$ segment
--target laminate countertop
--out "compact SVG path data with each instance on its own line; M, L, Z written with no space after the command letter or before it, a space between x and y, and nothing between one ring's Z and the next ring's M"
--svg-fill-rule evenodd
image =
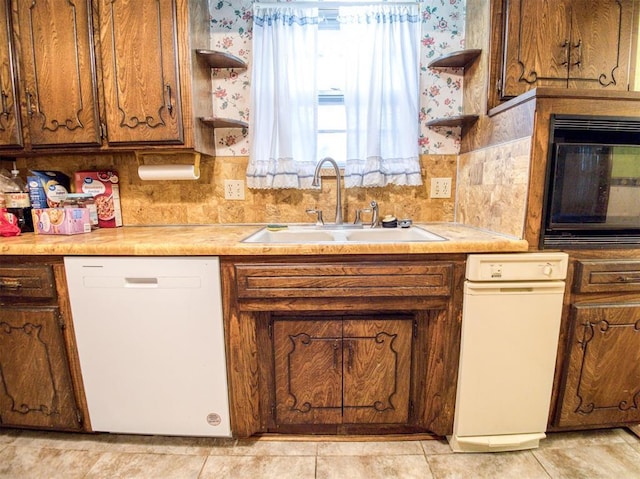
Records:
M528 250L528 242L488 231L453 223L427 223L419 226L445 238L445 241L376 243L350 242L286 243L242 243L244 239L266 225L248 225L227 224L213 225L135 226L96 230L89 233L68 236L27 233L16 237L0 237L0 255L72 255L194 256L205 255L220 256L273 255L333 255L356 254L415 254L524 252Z

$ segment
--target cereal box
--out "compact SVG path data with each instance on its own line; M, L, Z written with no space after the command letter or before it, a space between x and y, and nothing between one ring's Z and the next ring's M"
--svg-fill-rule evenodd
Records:
M122 226L122 216L120 204L119 187L119 179L116 171L102 170L100 171L80 171L75 173L74 178L75 191L78 193L88 193L93 196L96 205L98 217L98 226L102 228L110 228Z
M47 234L70 235L91 232L91 224L89 212L87 208L41 208L36 209L32 209L32 213L34 226L34 232L37 234Z
M32 208L49 208L61 206L70 191L70 178L62 172L56 171L48 171L32 170L30 175L27 178L27 182Z

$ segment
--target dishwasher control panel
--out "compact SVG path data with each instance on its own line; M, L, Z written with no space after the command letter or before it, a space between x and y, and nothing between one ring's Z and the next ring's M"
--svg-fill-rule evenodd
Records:
M515 253L493 254L472 254L467 257L466 279L473 281L532 281L561 280L565 279L568 265L568 255L564 253L557 253Z

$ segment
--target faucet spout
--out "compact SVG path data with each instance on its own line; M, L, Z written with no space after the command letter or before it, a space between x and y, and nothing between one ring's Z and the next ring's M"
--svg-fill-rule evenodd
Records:
M325 162L329 162L334 168L336 176L336 203L335 224L343 224L342 204L341 181L340 170L335 160L329 157L326 157L317 163L312 184L314 186L321 186L321 178L320 174L322 166Z

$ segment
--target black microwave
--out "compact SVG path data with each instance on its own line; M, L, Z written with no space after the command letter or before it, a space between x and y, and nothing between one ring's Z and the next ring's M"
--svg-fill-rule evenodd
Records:
M541 248L581 247L605 247L625 246L640 247L640 118L553 115L550 124L550 138L543 209L544 226L541 237Z

